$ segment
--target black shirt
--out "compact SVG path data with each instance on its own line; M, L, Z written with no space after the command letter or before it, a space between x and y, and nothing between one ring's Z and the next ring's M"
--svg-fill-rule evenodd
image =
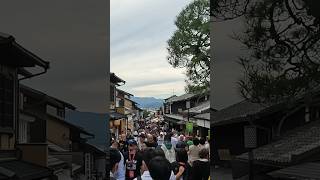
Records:
M140 171L142 164L142 156L140 152L137 152L133 157L131 154L131 158L129 158L129 154L127 151L124 156L126 172L125 171L126 180L132 180L138 176L142 175L141 174Z
M177 145L176 143L176 148L179 149L179 148L184 149L186 146L187 148L187 143L183 141L178 141Z
M184 180L194 180L190 178L192 178L192 168L189 163L185 163L183 164L178 162L174 162L172 163L171 164L171 168L174 174L175 174L176 176L179 171L180 166L183 166L185 169L182 175L183 179ZM193 179L196 180L198 179Z
M156 148L158 145L158 143L156 142L151 143L147 142L144 143L148 146L146 147L152 147Z
M192 171L192 173L193 179L202 180L208 180L208 179L210 175L210 162L208 161L203 161L197 160L193 162Z

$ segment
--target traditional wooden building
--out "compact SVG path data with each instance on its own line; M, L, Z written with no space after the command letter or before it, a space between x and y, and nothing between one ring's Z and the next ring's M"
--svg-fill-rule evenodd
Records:
M248 175L247 153L249 149L245 148L244 143L244 127L248 125L257 127L257 148L253 150L255 159L254 164L255 173L257 177L254 179L262 178L266 178L266 174L271 171L291 165L302 162L311 158L316 158L312 152L317 151L318 146L312 143L317 143L318 140L314 140L318 135L313 133L308 135L308 131L312 132L311 128L317 128L317 124L319 120L319 97L320 93L319 89L315 89L298 97L293 100L271 104L263 104L253 103L246 100L233 105L216 112L212 113L212 122L211 126L213 149L213 164L220 164L227 162L232 165L234 178L239 178ZM291 161L293 157L298 161ZM288 164L282 163L286 160ZM309 144L309 137L312 144ZM300 144L292 145L299 142ZM285 166L278 166L281 164Z
M19 94L19 82L25 79L40 75L45 73L49 67L49 63L43 60L17 43L14 37L0 32L0 98L1 96L0 105L0 117L0 157L1 161L0 166L1 170L0 175L0 179L21 179L21 180L53 178L53 174L51 170L46 167L45 161L46 145L35 143L36 144L29 143L21 147L19 142L25 142L28 140L20 138L20 118L23 119L33 121L34 119L24 116L20 116L19 111L19 101L21 100ZM29 67L35 68L38 72L33 72L29 71ZM29 157L22 156L26 153L30 155Z
M169 98L165 99L164 106L164 120L169 123L169 128L173 128L179 131L185 131L186 125L187 120L191 121L195 125L197 124L196 119L195 119L191 117L198 113L195 113L197 109L197 108L203 110L203 108L210 104L208 100L209 98L209 92L205 92L207 93L199 94L192 94L190 93L184 94L180 96L172 96ZM191 112L189 111L193 109L195 112ZM188 102L189 103L189 107L187 107ZM194 133L196 134L196 130Z
M65 120L65 114L67 109L75 110L74 106L66 102L48 95L42 92L23 85L21 85L20 95L23 99L23 103L20 106L20 112L26 116L33 117L33 121L26 122L22 129L20 129L20 137L24 137L21 139L26 139L28 143L40 143L47 145L46 162L46 166L52 170L57 179L67 179L80 180L100 174L98 179L102 179L106 175L105 164L105 159L106 155L104 152L104 156L100 153L99 157L96 156L95 151L93 152L86 150L89 145L86 143L88 138L94 138L94 135L88 132L84 129ZM87 160L90 163L89 170L86 164L86 155L90 157ZM23 157L29 158L29 154L22 154ZM21 143L19 147L24 148L25 143Z
M117 87L121 86L121 85L125 84L125 81L119 77L114 73L110 73L110 111L109 116L110 120L109 121L109 125L110 133L117 137L118 137L120 133L121 135L122 127L124 127L124 123L126 122L126 117L123 112L122 114L120 109L118 109L120 105L124 106L124 102L118 97L118 92Z

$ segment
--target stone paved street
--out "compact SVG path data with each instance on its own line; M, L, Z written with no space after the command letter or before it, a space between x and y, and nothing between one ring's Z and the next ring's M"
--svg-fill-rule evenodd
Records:
M211 167L211 179L214 180L232 180L233 178L232 179L231 169L221 168L215 168Z

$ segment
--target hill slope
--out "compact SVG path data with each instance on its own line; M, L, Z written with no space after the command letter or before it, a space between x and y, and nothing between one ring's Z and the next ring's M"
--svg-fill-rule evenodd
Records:
M153 97L132 97L131 99L136 102L137 102L139 107L142 108L158 108L162 106L163 104L163 99L157 99Z
M94 113L90 112L70 111L66 111L66 121L67 121L73 124L81 127L90 133L95 135L95 139L89 139L88 142L101 148L101 149L105 149L106 147L109 134L109 131L107 131L107 115L105 114Z

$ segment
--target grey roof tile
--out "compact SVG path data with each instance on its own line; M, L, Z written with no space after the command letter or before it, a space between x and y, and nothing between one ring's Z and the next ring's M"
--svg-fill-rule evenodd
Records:
M312 150L316 148L320 147L320 120L317 120L306 125L292 130L285 134L278 140L266 145L260 147L253 150L254 159L262 161L267 161L275 163L290 163L294 160L292 158L295 154L295 156L299 156ZM248 159L248 153L244 153L236 157L242 159Z

